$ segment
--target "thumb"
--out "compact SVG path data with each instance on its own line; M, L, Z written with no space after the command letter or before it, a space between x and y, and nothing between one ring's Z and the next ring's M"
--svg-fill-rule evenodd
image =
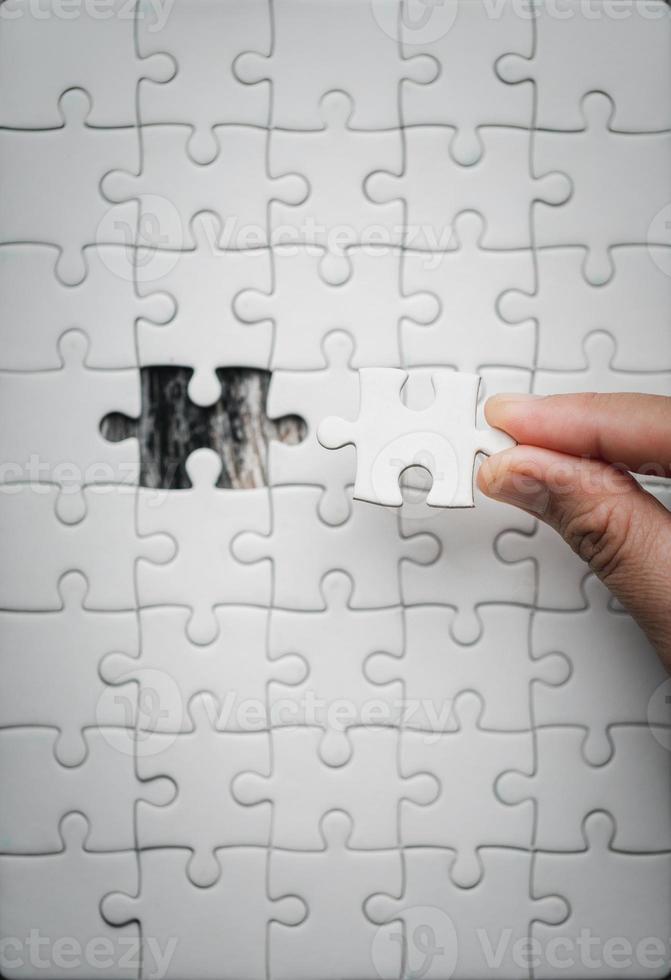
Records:
M579 458L543 448L521 445L485 459L477 475L480 490L494 499L520 507L553 527L639 622L667 666L671 670L671 515L625 471L600 460Z

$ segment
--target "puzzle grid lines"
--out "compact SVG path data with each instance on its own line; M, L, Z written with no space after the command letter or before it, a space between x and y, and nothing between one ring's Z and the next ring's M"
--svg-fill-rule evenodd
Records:
M0 22L0 401L2 409L0 517L6 560L0 582L0 778L0 972L8 977L336 980L666 976L671 915L671 701L662 668L637 627L543 524L476 494L475 509L435 510L408 489L400 511L352 500L355 452L328 453L315 438L325 416L356 417L359 368L407 369L406 404L422 409L432 400L431 370L439 367L481 374L483 397L497 391L638 390L671 395L671 15L664 3L628 4L631 17L611 17L605 3L562 0L570 16L522 16L512 0L493 9L481 0L445 0L426 18L407 17L395 0L175 0L171 7L114 0L102 18L83 0L74 17L59 17L51 0L6 0ZM302 445L269 445L269 486L241 491L216 487L222 461L206 448L188 458L190 490L140 488L138 441L106 442L99 421L109 411L140 414L140 368L165 364L193 369L189 396L205 407L219 396L215 368L232 365L272 370L268 415L302 415L308 428ZM585 929L594 938L589 965L580 950ZM669 486L650 484L668 507Z

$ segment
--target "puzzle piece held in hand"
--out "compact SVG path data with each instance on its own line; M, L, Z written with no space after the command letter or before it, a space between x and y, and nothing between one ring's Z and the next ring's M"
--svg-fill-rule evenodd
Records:
M354 421L333 417L325 419L319 426L318 437L323 446L334 450L353 443L357 449L357 468L354 494L357 499L390 506L400 506L403 502L399 482L400 473L411 466L422 466L432 474L433 482L426 500L430 506L455 507L473 507L473 477L476 455L481 452L491 454L507 449L515 444L511 437L497 429L477 429L475 421L480 378L476 375L446 370L435 370L432 375L436 400L429 408L417 411L407 408L401 400L401 391L409 375L403 369L367 368L360 371L361 389L359 416Z
M1 482L14 483L44 482L58 485L61 491L57 506L57 515L66 523L75 524L87 514L84 487L96 484L138 484L140 469L140 453L137 439L129 438L115 444L101 436L100 423L105 415L117 411L133 417L140 415L140 375L137 369L110 371L93 370L86 366L88 338L78 330L70 330L60 339L59 350L63 359L61 369L36 372L7 372L0 376L0 416L13 422L4 428L0 444L0 455L6 468ZM32 470L35 464L39 467L35 475Z

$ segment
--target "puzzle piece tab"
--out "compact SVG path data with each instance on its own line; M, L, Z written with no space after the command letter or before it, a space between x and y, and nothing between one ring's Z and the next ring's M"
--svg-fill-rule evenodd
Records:
M372 7L354 0L322 0L317 6L297 0L278 0L274 5L274 32L272 54L244 53L235 61L234 70L240 80L248 84L268 80L272 82L273 100L272 124L279 130L315 130L321 127L319 104L323 96L335 90L345 92L353 102L352 128L359 130L383 130L400 127L398 96L399 86L404 79L411 79L418 83L430 82L438 73L438 64L428 55L402 56L398 41L398 25L402 9L401 0L382 0Z
M318 487L287 487L272 490L273 530L269 536L243 531L232 543L233 554L241 563L265 562L260 571L269 576L268 562L272 561L274 568L273 606L288 609L318 610L324 607L319 585L327 572L340 569L348 573L354 584L352 605L357 608L371 608L400 605L399 564L407 561L425 564L435 560L439 549L437 540L430 534L415 534L406 538L399 537L397 514L355 500L350 518L340 526L326 525L317 514L322 492Z
M86 515L86 505L83 488L95 484L138 484L140 471L139 444L135 437L116 443L109 442L100 434L100 420L115 410L136 418L140 413L140 377L137 369L110 371L93 370L86 366L88 343L85 334L73 329L60 338L59 346L62 362L60 369L40 372L3 372L0 376L0 415L13 422L4 427L0 443L0 457L4 462L2 482L13 483L43 482L58 485L61 491L57 506L58 516L67 523L76 523Z
M176 543L176 553L171 561L158 565L146 561L139 563L137 571L139 601L141 606L189 605L193 613L187 626L187 634L194 644L209 644L216 638L218 629L213 607L225 604L269 605L271 578L267 567L247 568L235 561L230 545L239 528L244 527L257 533L267 533L270 526L269 494L266 489L242 490L217 488L216 484L222 468L221 459L211 449L200 449L191 454L186 465L192 487L187 489L141 493L138 502L138 529L141 536L163 532L169 534Z
M361 386L359 416L353 421L333 417L322 420L318 430L318 439L326 448L335 449L351 444L357 448L357 465L354 495L358 499L391 506L400 506L403 502L398 480L404 469L418 465L428 470L434 479L426 501L431 506L454 507L473 506L473 475L476 455L481 452L491 454L508 448L516 443L501 430L476 428L475 417L480 380L477 375L438 369L431 374L436 398L429 408L418 410L408 409L401 400L401 391L408 377L407 372L399 369L365 368L360 371Z

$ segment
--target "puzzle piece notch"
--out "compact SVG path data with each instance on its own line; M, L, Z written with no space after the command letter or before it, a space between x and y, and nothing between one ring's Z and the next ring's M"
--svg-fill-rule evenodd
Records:
M139 746L138 773L141 779L168 777L176 787L174 798L168 805L137 807L138 838L141 847L189 846L192 852L187 869L191 883L205 889L218 882L221 871L217 851L224 846L241 845L265 847L270 839L270 816L268 807L259 807L253 812L245 811L232 794L230 786L234 776L251 764L266 772L270 766L268 734L231 734L218 729L222 706L211 694L201 692L191 700L188 707L192 731L180 734L149 733ZM217 773L219 778L212 780L212 773Z
M406 635L405 648L400 654L376 653L366 663L366 674L375 684L403 683L403 702L407 710L403 725L409 729L428 731L455 730L456 721L453 710L456 699L467 691L476 692L482 698L483 710L479 722L483 729L502 731L521 731L531 729L531 699L532 685L556 686L565 684L569 675L569 660L562 654L550 653L535 660L529 655L528 640L531 617L529 610L520 606L484 605L478 610L484 626L482 634L472 645L464 646L454 641L451 632L455 611L441 606L419 606L405 610Z
M299 655L308 668L304 681L288 692L284 681L274 678L268 693L273 727L290 724L320 725L324 732L318 753L326 765L338 767L348 762L353 754L347 731L353 727L364 725L399 725L401 717L400 705L402 692L399 684L387 683L384 690L368 680L365 666L382 649L390 651L390 656L399 657L403 654L404 633L403 614L400 607L358 610L349 606L354 584L347 574L336 571L327 574L321 582L325 611L309 613L273 610L270 623L269 655L272 663L283 664L290 652ZM276 707L283 712L291 708L285 722Z
M231 551L231 541L240 526L266 533L270 524L269 496L266 489L247 490L221 489L216 486L222 467L221 458L211 449L198 449L191 454L185 465L192 485L189 489L140 494L138 505L138 525L141 534L164 531L167 526L178 547L174 559L158 567L142 562L138 565L138 590L141 606L189 605L193 613L187 627L188 638L197 645L208 645L216 639L218 625L213 611L217 605L235 604L268 606L271 579L268 568L246 569L236 562Z
M401 776L397 770L396 755L399 732L389 728L374 729L356 728L349 731L352 748L351 760L342 766L325 766L318 753L324 731L316 728L277 728L273 732L273 770L268 776L245 772L235 778L232 785L233 796L243 805L249 807L273 803L273 846L295 850L319 850L323 843L320 828L322 818L330 810L344 810L353 820L351 846L357 849L372 850L396 847L398 842L398 806L403 799L422 807L428 805L438 794L438 781L433 775L416 770Z
M297 926L306 916L306 904L296 896L269 897L267 890L267 851L261 848L227 847L218 852L217 857L222 866L222 874L216 883L206 888L194 887L185 873L189 852L178 848L139 851L140 889L135 895L113 891L104 898L101 908L105 920L117 926L136 921L142 923L143 935L154 939L160 953L172 948L169 964L160 961L149 943L145 942L143 967L148 974L161 975L167 980L212 976L214 963L218 976L258 978L266 974L268 925ZM179 937L179 942L170 944L170 938Z
M85 761L88 750L85 734L87 727L134 727L136 712L136 692L132 686L123 683L114 694L104 683L99 673L99 664L111 645L126 650L128 657L138 649L139 639L135 613L96 613L85 608L89 585L81 572L68 572L59 580L58 589L62 602L61 610L54 612L0 612L0 631L3 637L3 667L5 682L0 691L0 712L5 728L38 725L56 728L55 757L60 764L69 768L78 766Z
M567 620L564 613L536 612L532 630L533 657L543 656L552 648L566 649L565 656L572 669L569 681L560 689L536 689L534 693L535 723L542 726L565 724L584 725L587 729L583 750L585 761L596 767L611 761L614 749L610 735L611 725L633 724L671 725L671 705L653 703L653 696L668 677L658 657L638 626L626 613L611 609L612 596L592 574L585 580L584 591L588 606L584 611L575 612ZM602 695L596 700L591 693L599 687Z
M584 752L588 729L573 726L539 727L536 733L536 769L532 772L508 771L500 773L494 790L502 803L513 807L534 805L536 813L536 845L539 849L563 852L583 850L585 846L583 823L585 816L593 810L604 810L611 814L616 825L615 847L624 851L652 853L671 850L671 835L668 823L668 801L670 786L667 741L646 723L642 725L613 725L609 732L614 748L610 762L595 767L586 761Z
M132 850L135 846L134 808L138 800L145 799L160 807L170 802L174 795L174 785L168 778L141 782L135 772L134 754L136 743L134 732L127 728L88 728L84 735L87 746L86 757L80 765L66 768L56 761L57 730L43 727L4 728L0 734L0 759L3 776L3 815L0 835L5 852L17 854L53 854L60 850L58 827L63 816L74 811L85 813L90 824L87 846L91 851L111 851Z
M142 78L161 83L173 77L176 71L175 59L163 52L146 57L138 57L134 41L135 17L124 0L114 0L106 6L106 15L101 17L84 5L73 7L67 16L54 1L36 4L28 0L8 0L4 5L3 30L0 36L0 90L10 93L17 77L24 79L20 95L6 100L0 119L2 127L41 130L60 126L59 101L67 91L78 88L89 93L92 105L89 125L93 127L117 128L135 126L137 119L136 104L137 86Z
M317 436L325 448L336 449L353 443L357 449L357 469L354 494L359 499L390 506L400 506L403 501L398 480L403 470L419 464L433 475L432 487L427 496L428 506L473 506L473 475L476 455L481 452L491 454L513 446L515 441L501 430L476 428L475 417L480 379L475 375L447 370L436 370L431 374L436 398L431 408L415 411L402 404L401 391L409 373L400 369L369 368L360 370L361 392L359 416L354 422L333 417L321 421Z
M271 279L271 258L266 249L228 250L219 248L218 243L223 238L224 228L221 218L212 212L203 210L190 220L190 231L195 247L182 253L161 281L162 286L172 295L175 313L170 323L159 326L141 321L137 327L140 366L174 364L194 368L187 392L196 405L208 407L221 398L221 384L216 373L217 368L240 365L267 369L270 361L273 329L269 320L253 324L242 324L233 312L236 293L242 285L264 288ZM141 250L138 257L141 264L145 254L151 254Z
M532 845L533 809L530 804L524 811L508 812L495 793L495 781L505 771L510 760L516 759L519 766L531 773L533 766L533 744L531 732L490 732L481 727L483 701L479 694L469 691L459 695L454 706L455 730L428 738L425 733L405 731L403 735L401 772L416 770L420 763L431 772L440 788L438 796L421 810L403 806L401 813L401 841L406 848L420 846L447 847L455 851L456 857L451 872L452 881L466 888L476 885L483 877L481 850L487 846L527 849Z
M100 904L106 890L121 889L131 890L137 887L137 858L132 848L115 853L97 853L87 850L89 823L81 813L70 813L59 824L58 850L51 855L0 856L0 870L3 886L0 895L0 920L7 952L3 956L3 971L6 976L25 976L31 963L39 962L40 966L31 968L62 980L69 976L83 979L91 974L91 962L96 962L96 975L114 980L134 980L137 976L137 956L140 946L139 931L135 922L123 930L110 928L100 914ZM34 944L39 941L39 955Z
M535 50L530 58L511 52L498 59L495 66L496 73L505 82L513 84L528 80L534 82L538 104L535 124L539 129L561 131L581 130L583 123L580 102L592 91L608 92L612 97L615 108L612 123L614 129L623 132L653 132L671 129L671 99L662 78L671 82L668 53L671 36L671 19L667 5L659 1L648 6L623 7L616 16L609 16L606 4L600 4L588 14L582 0L569 0L558 19L549 8L541 7L535 20ZM620 16L626 9L628 16Z
M412 848L404 851L405 877L403 892L396 895L378 893L369 897L364 906L365 913L373 922L383 924L401 920L404 928L403 938L406 955L406 977L420 973L429 980L454 976L473 977L494 976L500 971L504 976L521 977L525 974L513 951L527 940L533 922L557 924L567 919L568 904L557 895L534 895L530 893L533 860L530 853L511 849L483 847L481 853L484 871L482 880L474 886L463 887L451 878L454 854L433 848ZM508 932L510 940L504 953L505 960L492 967L491 956L482 940L484 934L491 939Z
M400 889L402 880L401 854L395 848L379 851L359 851L349 848L353 822L347 813L333 809L323 817L320 826L324 846L315 852L291 852L274 849L269 862L269 894L290 892L301 896L307 907L307 916L299 928L270 934L270 972L278 980L311 980L316 976L331 980L352 976L372 980L399 975L400 955L395 956L397 970L393 973L379 972L379 963L372 952L379 940L378 931L364 914L364 902L375 888Z
M605 961L608 941L614 936L625 937L630 950L650 949L651 937L658 941L657 953L666 948L668 925L668 883L671 872L671 857L668 853L643 855L620 852L613 848L616 828L612 815L598 810L588 815L584 822L585 849L572 854L537 852L534 871L534 888L542 890L557 889L565 898L570 912L562 924L561 935L568 949L580 950L580 937L590 934L592 950L601 951ZM668 973L668 952L653 965L645 955L635 955L628 961L620 958L616 968L618 975L631 978L660 977ZM548 955L548 964L543 965L543 976L584 976L584 957L577 956L571 970L557 968ZM532 935L544 953L549 953L558 931L534 922Z
M505 127L487 127L482 129L482 139L485 150L479 163L465 167L455 164L449 153L450 128L435 126L418 126L404 130L405 166L393 172L387 164L367 176L364 187L367 197L378 205L404 201L405 210L403 244L405 248L441 253L450 249L455 218L463 211L475 211L487 218L482 243L485 248L503 250L532 248L530 214L536 201L554 206L565 203L571 195L571 180L556 168L534 175L530 175L529 164L531 149L529 132Z
M365 181L370 173L384 164L401 166L403 145L400 130L364 131L352 130L347 125L353 109L351 98L344 91L332 91L320 103L325 128L315 132L272 130L269 147L269 169L272 174L283 174L294 168L296 159L300 159L308 192L302 201L288 209L275 199L271 211L271 245L300 244L324 249L320 270L325 281L332 285L343 285L352 274L348 252L355 246L391 247L401 245L403 217L401 205L393 201L383 209L374 204L364 192Z
M347 572L354 583L352 606L358 608L397 606L401 603L399 568L402 562L426 564L436 560L439 552L438 542L433 535L421 533L403 538L399 536L397 515L389 510L357 501L352 504L352 516L341 525L329 526L319 519L317 510L322 491L317 487L283 487L272 490L273 529L270 535L242 532L232 541L232 553L242 563L264 562L266 569L271 560L275 569L273 605L278 608L312 610L323 609L323 597L320 592L320 583L326 573L338 569Z
M136 128L96 129L88 124L91 102L89 95L80 89L72 89L61 97L62 124L57 128L46 130L0 130L0 163L5 193L0 204L0 223L5 244L48 243L60 249L55 272L64 285L77 285L84 280L86 273L85 248L93 244L127 246L127 234L137 226L137 202L128 202L125 207L111 208L101 189L102 178L110 168L139 166L139 142ZM54 172L61 174L58 195L54 196L52 178Z
M338 456L328 452L317 440L317 426L328 410L353 415L358 407L359 397L358 375L351 366L354 347L351 336L343 331L334 331L324 338L323 349L328 368L316 372L294 371L274 371L269 388L266 411L269 418L276 419L289 415L298 415L305 420L307 429L305 438L296 446L289 446L276 440L269 447L269 481L272 486L284 485L313 484L321 486L325 489L319 505L319 515L327 524L338 525L347 519L351 511L351 499L347 492L355 477L355 455L353 450Z
M239 80L251 86L266 80L272 84L273 98L272 124L275 128L287 130L318 130L321 126L319 103L328 94L336 90L346 91L353 104L352 126L358 130L388 130L400 127L399 86L405 78L421 84L431 82L438 72L438 63L429 55L421 54L406 58L402 56L397 34L400 2L384 3L392 13L394 24L391 32L379 25L377 10L350 0L343 2L326 1L313 9L298 0L279 0L274 9L274 35L270 55L250 51L242 54L234 61L233 71Z
M233 60L248 45L255 44L270 48L271 25L267 0L252 0L243 4L210 4L203 0L173 3L166 21L160 8L146 7L138 19L138 48L143 58L169 48L178 66L168 84L151 84L144 78L139 91L142 124L188 124L192 131L186 148L190 156L196 164L206 165L216 159L220 148L216 133L217 126L232 124L264 127L268 125L270 108L269 86L243 86L233 72Z
M533 288L534 278L533 254L530 249L499 251L483 248L482 243L486 230L483 216L473 211L463 211L456 217L448 251L440 255L419 251L405 251L403 265L403 281L406 288L428 291L434 295L438 310L432 321L404 322L401 329L405 365L453 365L460 370L478 373L484 364L524 366L532 368L537 326L531 318L512 324L513 330L506 329L499 312L499 297L516 282L520 288Z
M662 246L671 244L671 226L656 219L666 206L669 192L669 167L671 163L671 131L642 134L621 134L612 132L610 127L614 106L612 99L604 92L593 92L585 97L582 105L586 127L568 138L561 132L538 131L534 139L534 165L542 170L549 166L562 168L570 173L573 192L562 208L541 208L542 201L535 204L533 217L537 247L542 251L546 247L575 246L577 242L586 243L588 250L584 270L587 280L593 285L607 284L615 273L610 249L614 246L641 245ZM648 176L633 197L629 191L643 171ZM602 178L607 167L609 178L606 183Z
M60 492L56 506L57 516L66 524L77 524L86 515L85 486L98 483L129 483L135 486L139 480L139 443L133 438L113 444L102 438L99 427L100 420L111 411L121 411L138 418L140 411L140 387L138 370L100 371L87 368L88 337L79 330L69 330L60 337L61 368L57 370L42 372L6 372L2 380L4 414L16 421L6 432L2 441L2 456L6 465L5 483L42 482L58 485ZM33 475L35 462L39 464L37 476Z
M201 211L215 212L227 233L219 245L232 251L269 247L268 210L271 202L277 207L278 202L295 207L305 200L309 188L305 178L293 172L269 177L267 162L270 135L267 130L248 126L229 125L216 128L215 132L221 149L216 159L206 166L193 163L186 150L185 126L144 126L142 139L143 167L135 172L109 168L101 183L102 193L113 203L133 201L138 207L144 247L175 251L195 249L191 225L192 218Z
M290 688L305 681L308 666L302 656L294 655L279 656L271 662L267 656L268 610L250 606L225 606L215 609L218 636L210 645L197 646L187 639L187 625L192 612L182 607L146 609L140 611L142 647L138 657L119 652L107 653L100 666L101 677L109 684L119 687L131 683L138 688L138 730L171 733L193 731L187 705L200 692L209 691L224 707L217 717L218 730L234 732L266 732L270 724L266 708L267 686L271 680Z
M664 270L668 248L651 246L614 246L610 252L616 274L606 283L595 286L589 283L583 273L588 249L582 247L544 248L537 252L538 282L536 293L508 289L499 300L500 314L506 322L517 325L532 317L538 326L538 368L561 371L579 370L588 366L585 356L584 341L592 333L606 330L615 340L614 369L620 371L650 371L671 369L671 340L664 311L671 305L671 280Z
M605 331L596 331L587 335L583 343L584 353L588 366L584 371L574 372L547 370L536 370L534 377L534 392L541 395L558 394L577 392L613 392L634 391L664 396L671 396L671 369L664 372L639 372L619 370L613 366L617 356L617 348L615 338Z

